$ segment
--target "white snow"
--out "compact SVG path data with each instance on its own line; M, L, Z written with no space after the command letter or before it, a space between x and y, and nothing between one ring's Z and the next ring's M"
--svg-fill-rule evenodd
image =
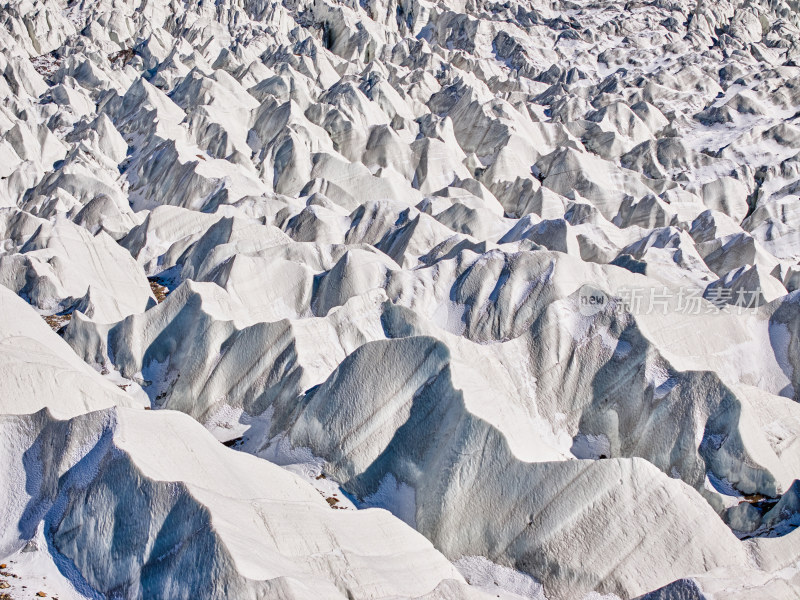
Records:
M6 0L0 11L0 461L0 547L21 575L10 595L27 596L40 584L49 597L353 598L597 600L638 597L678 581L712 599L797 598L800 449L800 207L800 17L793 2L715 0L662 2L371 0L217 0L213 2ZM587 289L610 299L639 296L639 306L614 300L586 308ZM737 310L738 294L752 295L753 309Z

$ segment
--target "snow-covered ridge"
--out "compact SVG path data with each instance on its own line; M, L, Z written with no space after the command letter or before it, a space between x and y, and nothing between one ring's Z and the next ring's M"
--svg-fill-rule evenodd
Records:
M796 598L800 587L800 352L800 18L795 1L443 1L227 0L192 2L4 0L0 5L0 479L7 501L0 509L0 561L53 582L47 593L63 598L547 598Z

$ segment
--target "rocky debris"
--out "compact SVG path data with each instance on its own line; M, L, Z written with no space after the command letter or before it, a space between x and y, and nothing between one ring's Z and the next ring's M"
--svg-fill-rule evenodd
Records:
M169 293L169 289L165 286L160 283L156 280L150 279L150 286L152 293L156 300L159 304L165 300Z
M68 324L71 318L71 314L66 314L64 315L48 315L43 317L45 321L54 331L58 332Z

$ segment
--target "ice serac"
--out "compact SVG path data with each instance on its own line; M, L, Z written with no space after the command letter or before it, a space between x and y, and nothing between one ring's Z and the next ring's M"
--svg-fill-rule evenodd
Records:
M331 475L363 498L373 493L389 473L415 490L417 528L453 559L476 552L529 573L544 583L546 592L559 599L593 590L632 597L680 573L691 573L699 562L711 568L746 564L745 551L693 489L664 475L643 459L624 459L527 463L513 454L501 431L470 413L451 373L447 348L432 338L412 337L366 344L347 358L328 380L308 394L288 436L294 444L310 447L326 459ZM612 548L619 559L600 564L587 562L587 557L608 556ZM388 378L382 365L392 365L397 376ZM695 536L702 522L708 535ZM469 524L463 522L463 514L470 514ZM552 552L559 560L547 559Z
M58 598L452 598L489 597L585 600L585 596L712 599L799 596L800 320L800 20L794 0L678 0L663 2L368 0L220 0L209 2L2 0L0 18L0 449L2 563L41 550L18 564L43 566Z
M5 415L34 413L46 408L57 418L69 418L90 411L103 409L114 406L131 406L137 404L114 385L105 380L93 369L81 361L32 308L5 288L0 287L0 351L3 373L0 379L0 412Z
M486 596L468 588L459 573L424 537L384 511L334 511L310 485L277 466L224 448L201 426L182 413L165 412L155 415L136 409L112 408L58 421L47 411L0 418L5 460L0 477L15 502L4 509L0 556L14 551L43 528L51 551L64 558L75 578L100 594L144 598L336 598L415 597L480 599Z
M8 210L0 217L6 221L5 229L11 235L9 251L0 256L0 282L39 309L50 314L78 310L102 322L112 322L130 314L141 312L155 303L147 279L128 254L105 231L100 231L94 236L84 228L69 222L53 224L18 211Z

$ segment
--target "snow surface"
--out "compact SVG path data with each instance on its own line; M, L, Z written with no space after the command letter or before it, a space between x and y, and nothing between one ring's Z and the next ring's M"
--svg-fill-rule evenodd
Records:
M796 598L800 589L800 345L800 18L795 3L778 0L572 1L309 0L188 2L5 0L0 5L0 477L0 553L19 572L11 595L46 585L48 595L121 598L348 598L613 600L695 593L713 599ZM604 301L586 310L587 291Z

